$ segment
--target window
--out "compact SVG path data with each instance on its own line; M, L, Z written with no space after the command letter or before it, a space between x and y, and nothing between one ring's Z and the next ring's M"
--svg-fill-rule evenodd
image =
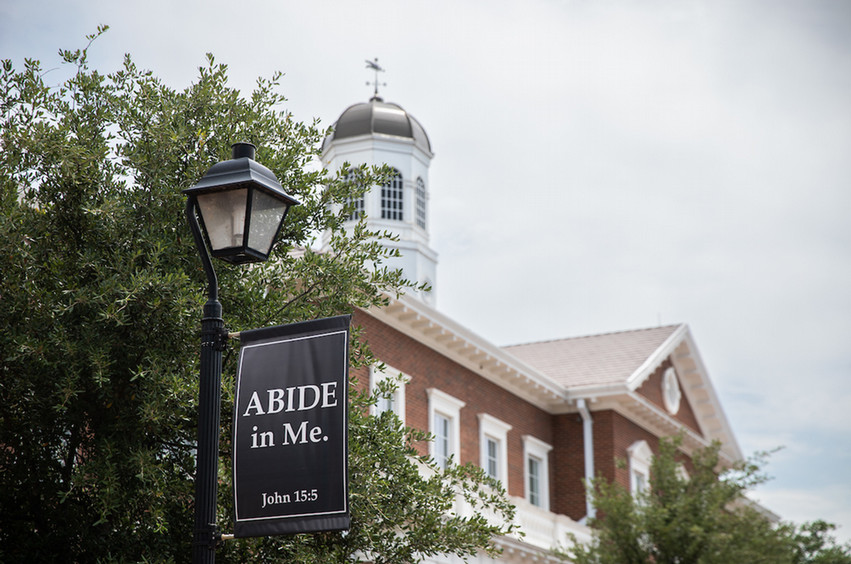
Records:
M391 411L395 413L404 424L405 420L405 413L406 409L405 396L405 385L410 379L408 376L388 366L384 366L382 370L374 366L370 370L370 390L375 391L384 380L392 380L396 387L395 391L384 397L380 397L377 404L372 408L374 416L386 411Z
M439 468L446 469L454 452L452 437L452 422L450 418L441 413L435 413L434 418L435 452L434 457Z
M431 388L427 390L429 401L429 412L430 432L436 437L430 446L430 453L440 469L445 469L451 459L459 463L460 429L460 411L466 403L435 388Z
M500 481L507 490L508 486L507 475L507 433L513 428L508 424L488 414L478 413L479 425L480 465L489 476Z
M632 444L627 450L629 461L630 483L630 490L634 495L644 491L648 488L649 482L649 471L653 454L647 442L643 440L639 440Z
M416 184L416 222L418 226L424 229L426 228L426 193L424 180L418 177Z
M531 504L545 510L549 510L549 503L548 456L552 446L530 435L524 435L524 456L526 499Z
M351 220L358 220L364 216L364 197L354 198L356 199L348 198L345 200L347 205L354 203L354 207L348 219Z
M633 471L634 491L639 493L645 490L647 485L647 476L643 472Z
M666 409L671 415L675 415L679 410L682 397L682 393L680 388L675 369L669 366L664 373L662 385L663 399L663 403Z
M364 216L365 204L364 196L353 198L346 198L346 205L354 204L354 207L348 219L351 220L358 220ZM356 180L356 174L351 170L346 177L346 183L354 183Z
M401 174L397 170L394 177L386 184L382 186L381 195L381 215L382 219L403 220L403 179Z
M528 493L528 499L531 504L537 506L542 506L541 495L542 497L541 478L541 471L542 461L538 458L534 456L528 456L527 461L528 466L527 470L529 490Z
M382 413L387 411L396 413L397 408L397 404L395 396L394 398L395 393L392 395L386 396L382 396L378 398L376 406L376 414Z
M499 479L500 475L499 469L500 445L497 439L487 436L485 440L485 470L487 475L495 479Z

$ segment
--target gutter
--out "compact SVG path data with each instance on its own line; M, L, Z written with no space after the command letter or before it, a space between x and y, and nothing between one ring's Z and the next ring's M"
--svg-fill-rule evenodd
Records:
M596 516L596 511L593 504L591 483L594 477L594 459L593 436L593 421L584 397L576 400L578 409L583 421L583 436L584 458L586 489L586 516L581 519L579 523L586 524L587 520Z

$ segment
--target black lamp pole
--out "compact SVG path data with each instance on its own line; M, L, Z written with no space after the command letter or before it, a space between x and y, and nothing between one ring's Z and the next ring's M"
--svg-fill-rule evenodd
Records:
M201 328L200 380L195 489L195 514L192 556L193 563L215 563L215 549L218 538L216 526L216 510L218 455L220 420L222 353L227 335L222 317L222 308L218 298L217 278L199 226L195 211L196 203L193 197L187 201L186 214L208 279L208 299L204 307Z
M185 213L208 280L208 299L204 307L201 328L200 380L195 489L195 517L192 554L194 563L215 563L215 547L220 537L216 525L216 509L221 391L222 355L227 337L218 296L217 279L198 218L202 220L214 256L233 264L266 261L289 209L300 202L287 195L271 170L254 161L255 146L249 143L233 144L233 158L213 165L197 184L182 191L188 196Z

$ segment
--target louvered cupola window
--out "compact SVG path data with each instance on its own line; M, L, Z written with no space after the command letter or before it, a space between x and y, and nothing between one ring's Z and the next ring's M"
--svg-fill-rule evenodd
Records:
M381 215L382 219L403 220L403 179L401 173L395 170L395 176L386 184L382 186L381 197Z
M416 189L416 224L424 230L426 227L426 193L424 181L420 178L417 178Z

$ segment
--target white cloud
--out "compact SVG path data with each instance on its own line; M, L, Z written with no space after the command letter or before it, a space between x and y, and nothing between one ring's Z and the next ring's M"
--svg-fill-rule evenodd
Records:
M805 489L773 489L765 487L756 491L750 497L776 513L780 514L785 521L793 521L798 524L820 519L839 525L834 534L839 543L845 543L851 541L851 505L851 486L847 485L823 487L816 486Z

